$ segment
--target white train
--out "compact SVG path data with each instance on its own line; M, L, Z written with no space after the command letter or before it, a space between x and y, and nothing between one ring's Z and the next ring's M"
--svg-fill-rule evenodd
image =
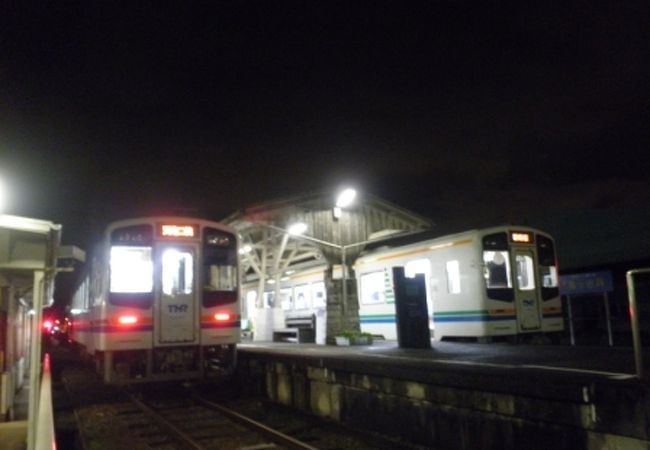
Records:
M95 359L97 368L106 383L122 383L207 377L231 372L236 362L236 345L241 339L237 234L234 230L219 223L188 217L147 217L110 223L94 255L88 279L79 287L72 304L73 315L72 338L89 355Z
M527 334L560 332L564 329L554 240L547 233L528 227L504 226L465 232L390 248L382 247L363 253L357 260L355 268L358 287L361 330L396 340L395 308L391 267L404 266L407 277L423 272L427 285L427 303L432 334L438 340L451 337L475 337L485 341L495 336L515 336Z

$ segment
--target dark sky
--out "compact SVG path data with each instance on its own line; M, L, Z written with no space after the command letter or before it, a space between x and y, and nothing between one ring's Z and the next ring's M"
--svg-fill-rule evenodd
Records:
M507 4L502 2L261 1L181 2L171 7L139 2L42 2L34 7L10 0L0 3L0 174L13 194L7 212L50 219L64 224L64 241L86 244L83 232L115 218L178 210L218 218L252 203L314 190L333 189L345 182L430 217L444 230L509 221L547 225L549 216L583 210L650 209L649 100L650 5L647 1Z

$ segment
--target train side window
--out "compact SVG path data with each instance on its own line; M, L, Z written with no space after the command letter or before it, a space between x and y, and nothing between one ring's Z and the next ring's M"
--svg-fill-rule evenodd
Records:
M530 255L520 255L516 255L517 281L519 290L524 291L535 290L534 264L533 259Z
M446 262L446 271L447 281L448 293L453 294L461 294L461 287L460 268L458 260L451 260Z
M361 275L360 287L361 285L361 300L362 304L376 304L385 303L386 300L384 286L384 271L378 271L376 272L369 273Z

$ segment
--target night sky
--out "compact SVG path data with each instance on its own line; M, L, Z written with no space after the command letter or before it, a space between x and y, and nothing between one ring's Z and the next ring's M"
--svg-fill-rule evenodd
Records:
M64 224L64 242L87 246L90 235L110 220L155 213L180 212L218 219L253 203L350 184L434 219L442 232L507 222L544 226L559 234L580 226L602 228L593 212L603 212L608 224L625 215L632 225L617 234L650 229L650 113L650 3L646 1L528 4L493 2L265 1L187 2L164 8L157 3L44 2L29 7L15 1L0 2L0 176L11 191L7 213L43 218Z

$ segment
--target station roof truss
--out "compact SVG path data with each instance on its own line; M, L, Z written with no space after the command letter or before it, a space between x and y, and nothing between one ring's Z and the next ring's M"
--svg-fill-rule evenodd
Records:
M244 281L262 278L267 279L282 276L286 271L307 269L316 266L341 264L342 253L346 255L346 264L351 264L363 249L363 243L405 233L411 233L431 228L432 222L424 217L366 193L355 207L349 208L336 217L333 213L334 199L332 195L323 193L305 195L252 206L227 217L223 222L235 228L240 236L240 248L245 249L240 258ZM290 225L301 221L307 225L306 234L297 236L289 235L287 231Z

